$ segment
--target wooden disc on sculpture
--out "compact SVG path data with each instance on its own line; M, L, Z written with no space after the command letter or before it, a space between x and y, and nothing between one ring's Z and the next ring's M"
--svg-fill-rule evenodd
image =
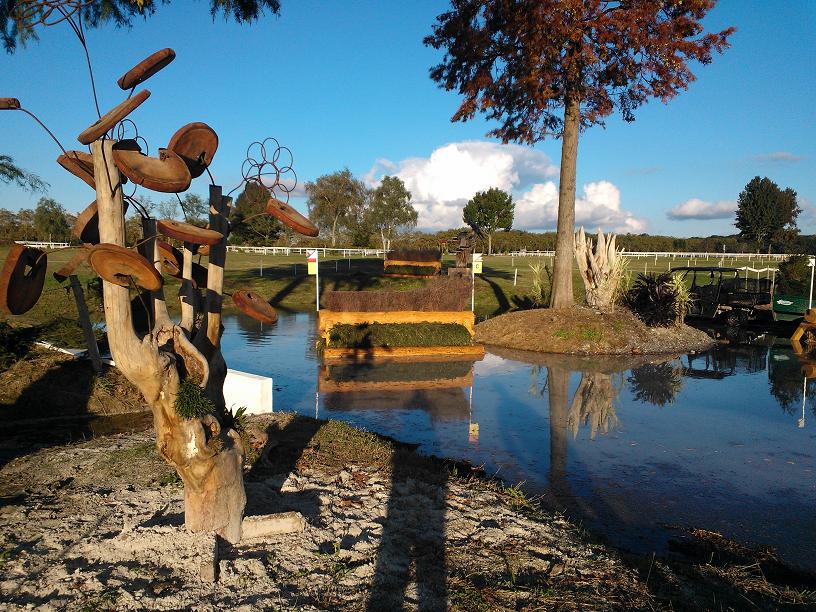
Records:
M319 230L311 221L296 210L292 206L273 197L270 197L265 212L275 217L291 228L300 233L305 235L314 237L318 235Z
M223 238L222 234L216 231L169 219L165 219L157 222L157 230L164 235L188 243L202 245L211 245L219 243Z
M135 95L122 102L104 115L80 134L78 137L78 141L83 144L87 145L95 141L100 138L145 101L150 95L149 90L142 90Z
M39 249L15 244L10 248L0 275L0 309L9 314L16 315L24 314L34 306L42 293L47 265L47 256L45 252Z
M96 189L94 173L93 159L91 155L85 152L79 151L69 151L57 157L57 162L68 171L82 180L93 189Z
M183 269L183 255L180 250L167 243L162 241L158 241L159 256L162 269L165 273L176 278L181 278Z
M179 279L183 278L183 253L178 249L167 243L162 241L158 241L159 253L160 261L164 272L169 275ZM191 279L194 286L199 289L207 286L208 271L206 267L194 262L193 261Z
M197 254L201 256L204 256L209 257L210 253L210 245L201 245L197 250Z
M152 190L164 193L179 193L188 189L192 179L189 171L183 160L173 152L165 149L159 149L159 158L145 156L137 147L133 147L133 141L121 141L113 146L113 154L114 162L122 174L137 184Z
M195 122L186 125L179 129L172 137L167 147L182 158L188 168L193 179L198 177L205 172L206 168L211 164L218 147L218 137L215 131L205 123Z
M124 90L129 90L145 81L168 65L175 59L176 55L173 49L169 48L164 48L152 54L137 64L117 80L117 84Z
M92 247L87 261L97 274L105 280L114 284L126 287L130 287L130 278L138 286L151 291L158 290L162 285L162 277L151 262L133 250L120 246L108 243L102 243Z
M72 230L72 235L84 244L90 244L94 245L100 242L98 222L98 211L96 199L78 215Z
M78 215L72 229L72 235L84 244L94 245L100 242L98 222L98 211L96 199ZM124 200L123 207L123 212L127 212L129 204Z
M278 316L276 310L265 300L257 294L248 290L238 290L233 293L232 298L234 303L242 312L255 319L264 323L276 323Z
M15 98L0 98L0 110L19 110L21 107L19 100Z

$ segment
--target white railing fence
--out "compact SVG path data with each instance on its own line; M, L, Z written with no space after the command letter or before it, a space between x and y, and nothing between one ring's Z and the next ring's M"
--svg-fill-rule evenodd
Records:
M734 259L753 261L782 261L791 256L790 252L786 254L774 253L767 254L761 253L704 252L633 252L626 251L622 254L626 257L639 259L644 258L652 258L657 259L668 258L674 260L709 260ZM551 257L555 256L555 251L525 251L521 250L493 256L517 257Z
M15 241L15 243L24 245L26 246L44 249L57 249L66 248L71 245L67 242L60 242L38 241Z
M317 250L322 257L331 256L341 257L345 258L353 256L374 257L382 257L387 251L382 249L364 248L339 248L317 247L293 247L271 246L231 246L226 247L229 252L236 252L269 255L305 255L308 251Z

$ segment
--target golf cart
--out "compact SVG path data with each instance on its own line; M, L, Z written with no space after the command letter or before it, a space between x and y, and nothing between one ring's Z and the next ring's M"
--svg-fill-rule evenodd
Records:
M712 266L710 267L679 267L670 269L672 274L678 274L688 287L692 300L688 317L704 319L722 319L730 326L738 326L756 319L759 313L770 310L773 278L749 278L748 269L729 268Z

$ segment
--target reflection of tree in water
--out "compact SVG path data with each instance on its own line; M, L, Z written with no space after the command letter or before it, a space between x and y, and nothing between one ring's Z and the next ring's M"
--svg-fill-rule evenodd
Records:
M631 386L635 399L641 402L659 406L672 403L682 387L682 369L670 362L658 364L647 364L632 370L627 380Z
M801 410L803 384L802 365L800 361L790 349L781 349L774 347L771 351L768 368L769 388L771 394L777 401L781 409L788 414L793 414ZM816 379L809 379L807 385L808 400L811 409L816 415Z
M590 439L594 439L599 431L604 434L619 425L619 420L616 414L613 403L619 391L612 382L612 375L598 372L583 372L580 383L573 397L572 405L568 417L568 424L575 439L581 425L590 425Z

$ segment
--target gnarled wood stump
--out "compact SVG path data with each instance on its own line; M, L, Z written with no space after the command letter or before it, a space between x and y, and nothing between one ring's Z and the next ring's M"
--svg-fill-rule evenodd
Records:
M583 227L575 234L574 248L576 261L585 287L587 305L604 310L611 309L614 305L615 298L623 276L623 261L621 257L623 250L619 252L615 249L616 235L610 234L607 238L599 228L597 240L593 246L593 240L585 235Z
M152 293L151 313L152 325L147 333L141 336L134 330L128 289L103 280L104 309L110 350L118 369L140 390L153 413L159 453L176 468L184 484L185 498L185 524L191 531L214 531L234 544L240 540L245 497L242 470L244 451L239 434L229 427L231 419L226 413L223 392L226 366L220 350L223 269L226 257L229 199L222 196L220 187L210 186L210 227L225 235L220 243L211 247L206 291L199 328L195 328L197 300L191 298L189 266L185 265L185 289L182 299L182 321L178 326L170 320L162 288ZM102 242L125 246L124 217L120 174L113 162L112 141L103 139L93 143L94 175L96 180L100 238ZM205 414L185 419L176 411L176 400L184 380L190 380L203 389L213 408ZM160 271L160 258L155 238L155 221L146 218L144 225L147 250ZM193 259L188 245L184 246L185 264Z

